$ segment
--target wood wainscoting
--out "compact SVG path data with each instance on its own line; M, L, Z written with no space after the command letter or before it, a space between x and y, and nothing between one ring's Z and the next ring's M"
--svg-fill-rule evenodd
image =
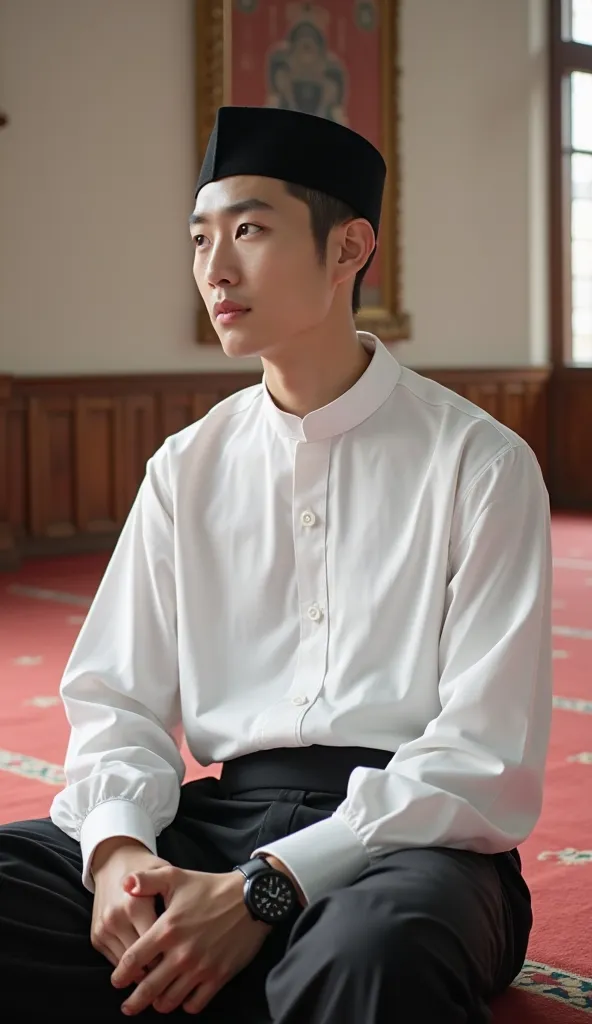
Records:
M549 486L555 505L562 508L584 511L592 511L592 367L564 366L553 371L549 397L549 457L550 472Z
M260 380L260 375L246 374L204 373L167 375L126 375L50 378L0 377L0 567L12 567L23 557L35 554L71 553L111 547L127 515L144 472L147 459L167 437L205 414L212 406L230 394ZM422 374L437 380L475 403L521 435L533 448L547 478L548 472L548 448L549 370L545 368L516 369L422 370Z

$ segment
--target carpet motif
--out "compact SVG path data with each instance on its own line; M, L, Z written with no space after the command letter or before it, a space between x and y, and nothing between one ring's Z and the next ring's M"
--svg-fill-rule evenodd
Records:
M553 634L558 639L553 655L554 684L553 719L542 814L533 833L520 848L524 873L532 892L535 915L527 962L510 990L493 1003L493 1024L576 1024L592 1011L592 788L590 722L592 711L592 534L592 518L553 516L554 577ZM26 562L18 573L0 575L0 822L47 815L55 791L64 784L63 761L69 730L57 692L61 673L106 564L104 555ZM188 781L206 774L183 746Z
M514 983L515 987L569 1004L577 1009L592 1013L592 979L579 976L570 972L557 970L544 964L526 961L520 976Z

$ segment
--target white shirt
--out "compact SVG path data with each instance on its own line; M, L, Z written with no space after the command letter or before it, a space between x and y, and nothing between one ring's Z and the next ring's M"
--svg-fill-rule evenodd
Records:
M155 852L155 837L175 818L184 768L178 745L181 726L193 756L205 767L259 749L317 744L373 747L396 752L385 770L358 767L351 775L346 798L330 818L264 847L290 868L309 901L351 881L373 859L400 848L438 845L490 853L508 850L528 837L539 815L551 713L551 564L548 498L535 457L524 441L468 401L400 365L373 335L360 335L373 357L364 375L339 399L301 419L277 409L263 382L229 397L192 426L169 438L153 458L63 676L61 693L72 729L65 766L67 786L52 802L52 821L82 844L85 884L92 889L88 863L98 842L118 834L136 838Z

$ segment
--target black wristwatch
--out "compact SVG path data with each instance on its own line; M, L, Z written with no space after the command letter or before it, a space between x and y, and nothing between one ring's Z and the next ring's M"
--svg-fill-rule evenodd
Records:
M238 865L233 869L241 871L245 878L244 889L244 901L252 917L271 925L290 920L295 917L299 906L297 890L290 878L284 873L271 867L264 856L258 855L242 865Z

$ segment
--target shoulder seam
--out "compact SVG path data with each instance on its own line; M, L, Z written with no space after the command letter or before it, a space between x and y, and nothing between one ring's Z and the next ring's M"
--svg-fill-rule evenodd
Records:
M456 409L459 413L468 418L477 421L481 420L486 422L494 428L507 445L510 444L497 423L493 417L491 419L485 418L491 415L482 410L481 411L485 415L481 416L469 412L463 409ZM399 378L398 385L404 387L420 401L425 404L433 408L445 406L454 408L453 403L448 400L443 401L439 403L432 402L422 396L417 394L404 382ZM429 378L421 378L425 380L432 380ZM402 367L403 371L409 368ZM438 383L436 380L431 383ZM418 371L408 371L415 373ZM418 372L417 376L422 376ZM440 386L445 387L445 385ZM462 396L457 397L462 398Z
M454 516L463 504L471 492L487 471L492 467L494 463L503 458L510 451L523 449L527 448L526 444L514 444L508 443L504 449L492 457L481 470L467 488L455 507L454 512ZM481 511L477 520L462 537L458 540L453 549L449 548L448 559L448 572L450 572L452 558L454 554L465 540L470 536L476 524L486 509L492 506L495 502L491 501Z
M525 443L517 444L508 441L504 448L492 456L481 469L473 480L468 485L465 491L458 501L459 506L463 504L471 492L488 470L492 467L494 463L501 459L510 451L526 447Z

